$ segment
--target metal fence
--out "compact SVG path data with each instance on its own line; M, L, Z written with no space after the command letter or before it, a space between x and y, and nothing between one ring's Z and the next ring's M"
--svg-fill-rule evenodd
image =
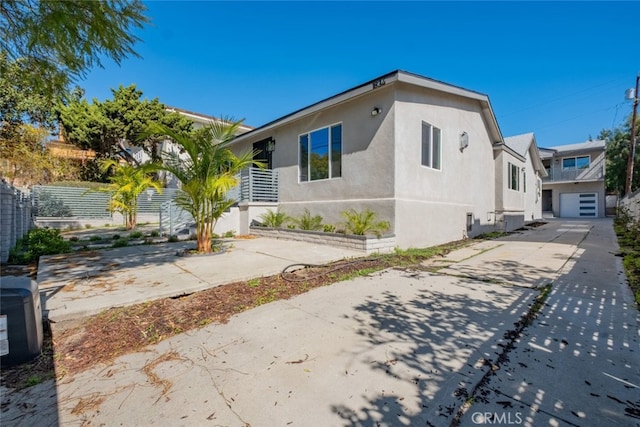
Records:
M111 218L112 214L109 210L110 195L103 192L92 191L87 188L50 186L34 186L32 193L34 212L35 217L47 217L66 218L73 217L90 219ZM148 189L138 197L138 213L145 213L158 214L162 203L174 199L178 189L164 189L161 195L154 189Z

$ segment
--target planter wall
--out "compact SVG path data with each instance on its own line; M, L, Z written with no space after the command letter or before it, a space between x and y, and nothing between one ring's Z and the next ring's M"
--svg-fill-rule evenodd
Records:
M291 240L302 241L336 247L342 247L362 252L366 254L377 253L387 253L395 251L396 241L395 235L384 235L379 239L374 236L369 236L347 235L339 233L329 233L317 231L311 231L287 229L263 227L250 227L250 233L257 236Z

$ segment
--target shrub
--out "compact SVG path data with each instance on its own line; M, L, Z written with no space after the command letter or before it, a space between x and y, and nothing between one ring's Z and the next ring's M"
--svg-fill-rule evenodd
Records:
M17 264L29 263L36 260L43 255L51 255L71 252L71 247L70 242L65 241L58 230L46 228L36 228L30 230L24 237L18 240L15 247L10 251L9 258L9 262Z
M376 221L376 214L372 211L368 209L362 212L358 212L351 208L350 210L342 212L342 214L346 221L344 225L346 232L355 235L365 235L371 233L376 235L376 237L380 238L382 234L390 228L389 222L385 221Z
M112 236L112 240L117 240L121 238L121 236L117 234L115 234Z
M168 242L174 243L179 241L179 239L177 235L170 235L168 238Z
M329 233L334 233L336 228L334 225L330 224L325 224L323 227L323 231Z
M135 239L141 238L143 235L144 234L140 231L133 231L135 232L131 232L129 235L130 238Z
M80 239L76 236L73 236L69 238L69 241L72 242L78 242L79 240Z
M115 248L128 246L128 240L126 239L118 239L113 242L112 247Z
M309 210L305 208L304 213L301 217L292 219L292 220L299 229L304 230L322 230L322 216L318 215L312 216L311 215Z
M153 230L152 232L151 230L150 236L153 237L159 237L159 231L155 230Z
M90 236L89 239L89 241L94 242L102 240L100 236Z
M282 227L287 222L291 221L291 218L283 212L270 210L260 215L264 227L278 228Z
M224 239L225 238L231 238L235 237L235 231L231 230L228 231L223 234Z
M87 229L91 229L92 227L92 225L90 224L85 224L85 228Z

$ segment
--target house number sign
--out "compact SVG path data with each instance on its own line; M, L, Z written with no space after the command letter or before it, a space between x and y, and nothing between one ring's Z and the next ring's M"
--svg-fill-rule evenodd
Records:
M386 84L386 83L385 79L379 79L375 81L372 84L373 89L375 89L382 86Z

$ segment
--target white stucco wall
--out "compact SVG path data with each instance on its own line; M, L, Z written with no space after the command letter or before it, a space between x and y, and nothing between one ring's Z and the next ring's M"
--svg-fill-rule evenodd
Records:
M467 235L473 236L494 229L493 214L495 203L495 193L494 189L495 175L492 144L482 116L480 104L476 101L426 89L418 89L399 86L395 111L396 117L395 148L396 166L395 175L396 213L396 234L399 247L428 246L460 239ZM441 169L437 170L422 166L422 125L423 121L441 129ZM460 151L460 134L467 131L470 146ZM473 215L473 225L471 231L467 232L467 213Z
M523 173L522 168L525 167L525 163L507 150L503 150L496 155L495 169L497 178L495 185L496 203L495 207L496 223L496 227L501 230L510 231L514 230L523 226L525 221L525 214L524 210L525 196L523 184ZM519 188L517 191L509 188L510 177L509 170L509 164L513 164L517 167L520 180ZM531 184L527 181L528 192ZM531 175L530 171L525 175Z
M524 177L526 180L526 186L523 190L524 204L524 221L530 221L537 220L542 218L542 202L541 198L542 182L537 173L532 162L532 154L529 149L526 156ZM537 149L532 145L531 150Z
M320 214L324 219L324 223L337 224L343 220L339 213L348 209L362 210L368 208L374 211L379 219L389 221L394 225L393 178L393 98L393 87L381 88L345 103L339 104L268 131L257 132L250 138L251 143L271 136L276 142L273 158L273 168L278 170L280 209L290 215L299 217L306 207L313 215ZM299 135L338 123L342 123L342 177L306 182L299 182L299 158L298 147ZM251 148L250 142L231 146L236 153ZM382 113L376 116L370 115L374 106L382 108Z

